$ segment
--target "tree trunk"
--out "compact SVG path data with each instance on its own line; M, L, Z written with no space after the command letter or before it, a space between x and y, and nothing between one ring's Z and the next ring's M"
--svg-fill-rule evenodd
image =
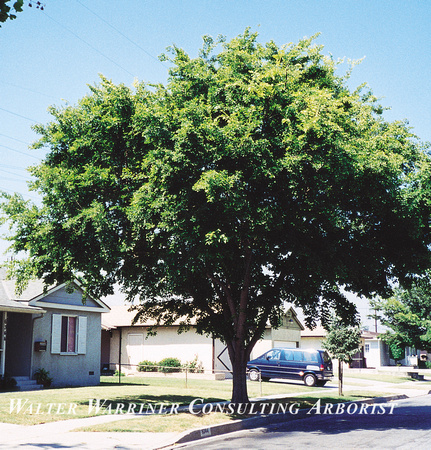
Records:
M233 373L232 403L249 403L249 400L247 392L247 380L246 367L247 361L246 350L240 345L236 345L234 355L230 355Z
M341 360L339 358L338 363L338 392L339 396L343 396L343 364Z

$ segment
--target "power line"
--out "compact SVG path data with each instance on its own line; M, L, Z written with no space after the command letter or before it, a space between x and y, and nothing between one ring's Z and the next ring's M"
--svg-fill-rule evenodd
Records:
M5 164L0 164L0 168L1 167L8 169L24 171L27 171L27 169L22 167L9 165Z
M27 181L31 181L31 177L18 174L2 169L0 169L0 171L8 174L13 175L13 176L22 178Z
M28 120L35 123L39 122L35 120L22 115L11 111L0 107L0 111L1 110L8 113L24 119Z
M135 75L130 72L115 61L111 58L103 53L95 47L83 39L77 34L76 33L65 26L49 15L45 13L45 15L54 22L66 30L73 35L82 42L98 53L106 59L120 68L133 77L135 77Z
M42 199L40 198L38 198L27 193L23 194L12 190L8 188L3 188L5 187L0 186L0 195L2 190L3 191L9 192L13 194L18 194L22 196L23 197L27 197L34 200L39 201Z
M151 54L138 44L114 26L88 7L79 0L76 0L79 4L90 12L115 31L146 54L147 55L161 64L165 67L167 67L158 58Z
M17 88L30 92L34 93L56 100L58 100L58 98L51 95L46 94L39 91L38 91L21 86L8 82L6 82L2 80L0 80L0 83L4 84Z
M2 144L0 144L0 147L3 147L14 152L22 154L38 160L41 161L41 158L35 156L28 153L23 152L12 148L4 145Z
M10 139L27 145L31 145L29 143L13 137L0 133L0 136L2 136Z

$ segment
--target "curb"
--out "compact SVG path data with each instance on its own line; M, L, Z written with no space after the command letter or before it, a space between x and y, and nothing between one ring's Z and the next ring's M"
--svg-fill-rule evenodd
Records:
M189 442L200 440L205 438L218 436L229 433L246 429L255 428L271 424L303 419L309 417L307 414L310 409L300 409L297 414L280 413L271 415L265 415L257 417L242 419L209 427L196 429L184 432L170 444L161 448L167 448L179 444L185 444ZM394 396L379 397L362 400L346 402L339 402L347 405L354 403L359 404L377 404L409 398L407 395L403 394L393 395Z

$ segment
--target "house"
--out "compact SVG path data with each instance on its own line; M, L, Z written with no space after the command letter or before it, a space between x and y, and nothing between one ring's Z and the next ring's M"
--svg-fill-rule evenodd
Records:
M389 354L387 346L379 337L380 333L363 330L361 333L361 350L353 358L351 365L352 368L374 368L389 365ZM318 326L313 329L305 328L301 333L301 337L302 347L316 349L322 348L322 343L326 335L326 331L322 326Z
M20 297L15 294L15 281L6 279L4 270L0 268L0 377L16 378L21 383L32 379L36 370L45 369L53 379L52 386L98 385L100 381L100 339L101 313L108 312L110 308L100 300L88 296L83 304L83 290L77 280L69 287L64 284L50 287L44 291L44 285L41 280L31 281Z
M112 306L110 312L102 316L102 366L111 370L118 369L121 361L121 371L135 373L138 363L144 360L156 362L168 357L177 357L183 364L197 359L201 364L205 372L230 374L231 366L226 346L219 339L197 334L192 325L189 331L178 334L179 323L159 327L156 335L148 335L148 328L154 323L150 322L131 324L136 313L128 310L128 306ZM253 350L252 357L256 357L274 347L284 347L295 348L300 346L300 333L304 328L299 321L293 308L288 308L281 325L277 330L267 325L263 338L258 342Z

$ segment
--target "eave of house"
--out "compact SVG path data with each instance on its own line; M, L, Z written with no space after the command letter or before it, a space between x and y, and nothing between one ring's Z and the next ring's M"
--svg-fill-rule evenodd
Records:
M144 322L139 322L133 323L133 320L137 313L136 310L129 311L130 307L123 305L116 305L111 307L110 313L102 316L102 329L109 330L115 329L121 327L149 327L157 325L155 320L148 320ZM297 315L294 309L291 306L286 312L286 318L295 322L301 330L305 330L303 324L298 320ZM179 319L169 325L160 325L161 327L172 326L181 326L181 320ZM196 323L195 319L191 319L190 327L193 327ZM269 321L266 325L266 330L271 328Z
M31 306L27 306L23 305L19 302L14 301L10 301L6 304L1 303L0 306L0 311L9 312L24 313L33 314L44 313L47 311L40 307Z
M0 272L0 310L7 311L5 310L26 313L37 313L46 312L44 308L80 311L87 311L102 313L110 312L110 307L102 301L89 295L89 297L96 306L76 305L69 305L66 303L44 301L48 295L52 294L66 286L65 283L59 285L46 288L42 280L31 280L25 290L18 296L15 292L15 281L6 279L3 268ZM82 291L82 284L76 279L73 283L78 290Z
M89 311L102 313L106 313L110 311L110 307L100 300L90 295L87 296L92 299L98 306L97 308L92 306L80 305L69 305L62 303L49 302L45 302L43 299L47 297L47 295L52 294L59 290L64 288L67 285L64 283L57 286L50 288L46 291L36 296L29 300L29 305L34 306L38 306L48 308L53 308L67 310L85 311L89 312ZM82 286L77 279L72 283L77 286L79 290L82 290Z

